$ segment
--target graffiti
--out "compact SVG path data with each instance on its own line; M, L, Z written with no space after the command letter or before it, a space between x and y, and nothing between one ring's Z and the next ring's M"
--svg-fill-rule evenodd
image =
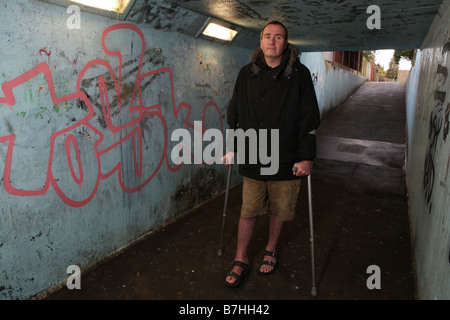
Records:
M443 135L443 139L445 142L449 131L449 127L450 109L450 103L448 103L446 107L444 118L444 128Z
M140 24L141 23L150 23L156 20L160 20L161 15L164 15L169 16L173 14L175 4L172 4L168 7L159 6L158 4L153 2L149 4L149 0L146 0L145 2L140 9L132 13L131 17L132 17L137 14L142 13L142 15L139 19Z
M429 130L429 134L428 136L429 140L429 144L427 150L425 159L424 172L424 178L423 182L425 194L425 198L431 213L431 203L430 203L434 185L435 173L435 168L434 163L435 155L438 139L438 137L442 127L441 123L441 119L438 114L433 111L430 118Z
M49 57L51 55L51 51L47 52L47 50L45 47L39 50L39 54L44 54Z
M448 69L445 65L446 59L450 46L450 41L447 41L442 50L442 63L437 66L436 74L438 83L435 91L434 92L434 108L431 113L429 126L428 141L429 141L425 157L423 183L425 200L431 214L432 202L431 200L433 192L435 177L435 156L438 148L439 136L442 130L443 134L442 139L445 143L448 132L448 121L449 107L450 103L445 104L448 99L447 92Z
M313 84L316 85L318 82L318 73L312 73L312 76L311 74Z
M180 16L191 15L191 13L185 10L174 3L170 3L163 1L152 1L146 0L142 1L142 5L139 9L137 8L131 12L129 18L137 23L150 25L154 28L158 30L166 30L171 31L177 27L172 21L178 21ZM176 31L181 31L185 28L182 26Z
M174 165L168 156L169 140L169 131L179 126L204 132L205 128L195 128L190 120L191 106L183 101L176 107L172 69L167 67L150 70L153 66L164 62L156 49L145 50L145 37L138 27L127 23L122 23L106 28L102 36L102 47L109 60L97 59L88 62L79 73L73 93L58 97L49 64L43 62L17 77L1 85L4 96L0 96L0 107L9 106L11 114L4 118L5 126L0 126L0 145L6 148L4 163L3 187L9 194L19 196L37 196L46 194L51 186L65 204L75 207L84 206L93 199L101 181L115 175L121 188L127 192L135 192L143 188L152 180L164 164L172 172L180 170L181 165ZM21 136L23 128L30 126L23 123L31 111L21 105L21 99L31 101L32 95L20 97L16 94L36 83L39 82L39 93L48 98L35 115L35 119L47 120L45 111L50 110L65 114L57 121L49 118L42 131ZM129 32L141 42L139 56L124 63L124 48L112 40L111 35L117 33L122 35ZM222 117L219 108L214 101L209 101L203 108L202 123L220 123L220 129L223 133ZM43 164L32 171L33 179L25 179L21 168L33 168L39 158ZM118 66L113 68L110 61L117 61ZM50 54L44 47L41 53ZM16 114L14 121L8 120Z

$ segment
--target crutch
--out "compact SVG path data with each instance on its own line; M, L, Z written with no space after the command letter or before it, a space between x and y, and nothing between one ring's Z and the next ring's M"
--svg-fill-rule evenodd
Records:
M317 289L315 279L315 268L314 247L314 241L313 220L312 199L312 198L311 175L312 174L309 174L307 179L308 185L308 189L309 211L309 218L310 234L311 252L312 274L312 284L311 295L313 296L317 296Z
M312 174L309 174L307 178L308 190L308 195L309 213L309 217L310 239L311 256L312 272L312 284L311 295L313 296L317 296L317 289L315 279L315 268L314 247L314 241L313 220L312 199L311 175ZM294 166L291 170L295 173L298 169Z
M230 185L232 170L232 164L230 164L228 168L228 172L226 190L225 199L224 203L223 216L222 228L221 232L220 245L218 252L218 256L222 256L222 248L223 240L224 230L226 215L228 198Z

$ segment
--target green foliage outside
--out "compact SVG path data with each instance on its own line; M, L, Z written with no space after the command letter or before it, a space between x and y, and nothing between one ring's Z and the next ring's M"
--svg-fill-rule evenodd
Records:
M388 70L384 70L384 67L379 64L376 65L377 74L379 77L398 78L398 73L399 63L402 57L408 60L414 65L414 49L406 50L395 49L394 52L393 58L390 63ZM374 60L375 56L376 50L371 50L369 51L363 51L363 57L368 61Z
M400 64L399 63L402 57L412 62L414 57L414 50L412 49L408 50L395 50L394 53L393 58L396 64Z

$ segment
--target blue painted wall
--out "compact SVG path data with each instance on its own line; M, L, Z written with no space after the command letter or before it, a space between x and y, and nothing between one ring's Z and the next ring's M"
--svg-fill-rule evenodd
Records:
M249 61L252 50L237 46L225 46L178 33L132 23L127 23L82 13L80 29L68 29L66 8L26 0L10 1L0 0L1 41L0 56L0 206L0 299L27 299L65 282L67 266L79 265L82 271L140 238L175 220L192 208L220 194L225 187L226 169L220 165L176 165L171 161L170 153L175 143L170 141L171 133L177 128L186 128L193 134L194 121L202 121L205 128L226 128L224 115L240 67ZM326 82L327 73L322 54L311 54L305 63L317 74L316 83L320 102L330 108L336 91L327 92L332 82ZM346 90L352 92L356 84L351 82ZM233 184L239 183L239 177L234 175Z
M140 237L179 217L182 213L222 192L226 171L219 165L174 165L171 160L171 132L178 128L187 128L192 134L194 121L203 120L205 127L221 128L223 117L239 67L247 61L251 51L236 47L228 47L174 33L139 27L82 13L81 28L71 30L65 25L69 16L64 8L31 1L0 1L0 18L2 22L1 42L7 44L1 48L0 70L2 89L0 96L0 168L2 176L0 226L0 246L1 272L0 298L27 298L67 278L66 268L73 263L81 266L82 270Z

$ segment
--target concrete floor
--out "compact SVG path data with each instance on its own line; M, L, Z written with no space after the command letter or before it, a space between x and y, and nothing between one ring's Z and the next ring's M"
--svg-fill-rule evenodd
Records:
M257 272L267 238L268 217L260 217L250 250L252 271L242 286L234 290L224 285L225 276L230 271L236 245L237 224L241 200L241 187L237 186L230 191L228 209L225 226L223 256L218 256L224 195L207 203L156 234L151 235L82 275L80 290L70 290L64 287L48 296L49 300L95 299L180 300L263 300L368 300L415 299L415 291L404 167L405 157L405 85L396 83L366 83L324 121L318 133L318 158L315 162L312 178L314 220L315 270L318 294L315 298L311 294L312 280L306 180L302 186L295 220L285 225L280 243L278 269L273 275L261 276ZM373 272L367 270L372 265L379 266L381 289L369 289L366 282Z

